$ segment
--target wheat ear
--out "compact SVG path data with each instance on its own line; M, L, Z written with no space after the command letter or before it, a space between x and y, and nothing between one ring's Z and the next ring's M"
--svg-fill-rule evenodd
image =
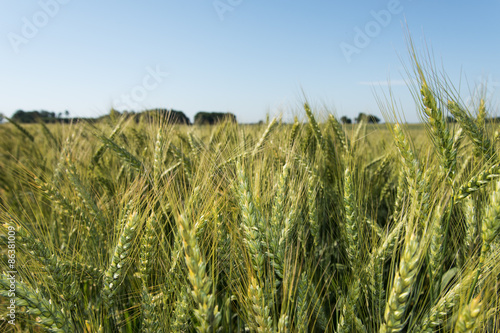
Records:
M485 125L486 115L487 117L486 109L485 100L481 98L480 101L477 114L476 120L476 124L478 127L479 128L483 128Z
M109 266L104 275L104 285L103 292L105 303L112 305L114 302L113 298L117 290L118 285L121 281L122 277L122 271L129 261L132 244L136 234L137 229L140 219L137 213L133 212L129 217L122 231L118 242L114 249L110 265Z
M239 161L238 160L237 165L238 182L237 191L242 218L242 227L244 231L244 242L251 256L252 265L254 270L262 281L265 268L265 257L261 248L260 229L260 216L255 205L244 170Z
M421 322L419 327L415 328L414 332L429 333L435 332L437 327L438 327L443 323L444 319L453 308L459 302L460 298L460 291L462 287L462 283L457 283L456 285L438 300L434 306L430 309L428 313Z
M288 145L290 146L288 147L293 147L299 131L299 128L300 124L296 116L294 119L294 123L291 130L289 141Z
M472 247L475 242L476 238L478 234L478 225L476 204L476 200L470 196L466 198L465 197L463 206L465 225L465 232L464 241L465 251L464 255L467 256L472 249Z
M341 125L337 119L331 114L330 113L328 120L334 132L342 147L345 154L347 154L349 151L350 142L345 133Z
M488 184L494 179L500 177L500 163L491 167L487 170L485 170L470 179L467 183L462 185L458 190L454 198L455 201L459 201L463 199L482 188Z
M479 296L473 299L472 299L470 303L463 308L460 313L456 322L454 332L459 333L474 332L478 322L478 317L480 316L481 312L482 305L481 300Z
M465 110L460 107L457 103L453 101L448 101L448 108L455 117L461 126L464 130L466 134L473 143L475 147L475 155L478 157L482 157L487 161L491 159L492 155L492 146L490 141L487 137L485 132L482 128L478 127L476 122L472 119Z
M431 129L433 142L435 140L435 145L440 153L442 170L445 175L449 175L449 180L453 179L456 168L456 157L457 153L453 146L453 140L448 129L442 112L438 107L434 96L421 72L420 73L423 81L421 91L424 107L424 112L428 118Z
M259 140L255 146L252 153L252 156L255 156L259 150L264 144L269 137L271 132L278 123L276 118L273 118L271 122L269 124Z
M153 175L154 184L158 187L161 173L161 166L163 159L163 151L164 147L163 142L163 128L160 126L157 133L155 144L154 152Z
M216 331L219 327L221 315L216 304L215 295L211 293L212 283L211 279L206 271L206 264L201 253L198 242L196 238L196 231L187 218L183 213L179 219L179 230L183 243L186 264L189 271L188 278L192 287L191 294L199 307L193 311L198 320L197 329L200 332L211 332Z
M449 215L447 210L442 208L439 203L435 208L432 214L431 237L429 251L429 269L431 278L433 282L431 288L431 292L433 299L437 298L440 291L440 283L442 276L442 265L444 258L444 249L445 227L444 225L445 217Z
M252 324L254 327L255 332L264 333L272 333L272 320L269 314L270 310L268 305L266 302L266 298L258 280L254 276L250 277L250 281L247 293L248 299L250 302L250 308L252 317L251 320Z
M148 287L148 279L151 273L152 265L152 261L154 257L156 244L157 240L156 227L157 223L157 219L153 211L146 223L145 229L146 229L145 233L141 240L141 249L139 263L139 270L144 286Z
M290 168L289 164L285 164L277 185L277 189L272 209L271 225L270 226L272 230L272 236L270 239L271 247L273 251L271 261L277 275L282 279L283 277L283 265L285 252L284 245L282 248L280 242L282 237L287 237L282 235L282 233L286 234L289 227L285 219L285 227L283 225L287 187L288 177Z
M419 241L416 235L412 234L406 245L400 261L399 269L395 276L392 288L386 305L384 317L385 323L380 327L380 333L401 332L406 323L406 310L408 306L408 301L413 289L415 280L419 269L420 258L419 247Z
M45 299L38 290L34 290L25 284L25 283L14 280L15 289L13 289L12 281L9 276L5 275L0 278L0 288L6 291L15 290L15 305L19 307L27 306L28 310L28 313L37 317L36 323L51 332L63 333L66 332L73 332L74 329L71 323L69 315L65 313L64 309L59 309L54 301ZM1 296L6 296L4 292Z
M347 254L351 264L354 264L359 254L359 242L358 237L359 233L358 228L358 221L356 200L354 190L354 184L350 168L346 168L344 175L344 198L345 220L345 233L347 241Z
M325 152L327 152L326 145L322 134L318 124L314 116L308 103L305 103L304 106L305 111L308 118L311 129L321 149Z

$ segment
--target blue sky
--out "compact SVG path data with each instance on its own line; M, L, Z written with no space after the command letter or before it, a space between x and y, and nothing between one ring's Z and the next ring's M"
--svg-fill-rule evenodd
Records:
M197 111L216 111L233 112L241 122L254 122L282 112L287 116L298 112L305 95L313 105L326 106L339 116L346 115L353 118L360 112L381 115L374 96L374 88L380 94L388 88L383 83L390 77L394 95L401 104L407 121L418 122L415 104L404 82L406 76L402 62L408 59L405 20L417 48L422 49L425 43L432 49L437 61L466 96L474 83L487 82L492 111L497 112L500 90L500 26L498 20L500 1L435 1L413 0L368 1L216 0L111 1L79 0L41 0L37 1L0 1L0 112L10 116L17 109L30 110L70 111L71 116L95 116L107 114L112 107L138 110L153 107L172 108L184 111L191 120Z

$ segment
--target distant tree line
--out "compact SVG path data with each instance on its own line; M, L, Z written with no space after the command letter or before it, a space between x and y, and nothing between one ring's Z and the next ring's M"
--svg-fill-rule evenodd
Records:
M153 110L148 110L138 113L128 113L128 115L133 114L137 123L142 120L152 121L150 120L162 120L174 124L181 124L190 125L192 124L189 118L181 111L170 109L151 109ZM208 112L202 111L197 113L194 117L194 125L212 125L229 118L230 121L236 122L236 117L233 113L213 112Z
M91 122L103 120L104 118L111 117L123 116L134 119L138 123L142 121L150 121L159 120L164 122L168 122L172 124L179 124L192 125L190 119L181 111L170 109L151 109L140 112L130 111L126 111L120 112L112 108L110 114L96 118L81 118L77 117L69 118L69 111L64 112L65 118L62 117L63 113L56 113L43 110L39 111L28 111L20 110L16 111L10 119L18 123L25 123L25 124L41 122L48 123L74 123L84 119ZM211 125L227 119L236 123L236 117L233 113L213 112L200 111L194 116L194 125Z
M59 113L51 112L43 110L39 111L27 111L19 110L14 113L11 119L19 123L35 123L39 122L50 123L55 123L62 122L67 123L71 122L71 119L67 118L69 116L69 111L65 110L64 114L66 118L62 118L63 113Z

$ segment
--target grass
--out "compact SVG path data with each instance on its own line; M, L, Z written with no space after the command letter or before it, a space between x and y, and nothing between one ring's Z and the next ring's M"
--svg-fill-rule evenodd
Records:
M389 125L341 125L333 114L320 117L308 103L304 104L304 119L288 125L274 119L259 127L224 122L214 126L195 127L172 125L165 119L137 124L126 118L112 119L96 124L25 125L9 124L0 125L0 240L2 276L0 280L0 330L8 332L319 332L493 332L500 330L498 287L500 244L500 168L495 128L483 120L488 116L488 101L477 101L478 110L467 108L450 87L420 69L419 61L414 62L416 92L421 105L422 124L408 125L393 119ZM9 324L8 307L15 300L15 325ZM10 265L15 268L15 296L11 294ZM451 112L459 119L457 124L446 123L445 116ZM387 103L386 114L397 114ZM8 235L15 229L15 246Z

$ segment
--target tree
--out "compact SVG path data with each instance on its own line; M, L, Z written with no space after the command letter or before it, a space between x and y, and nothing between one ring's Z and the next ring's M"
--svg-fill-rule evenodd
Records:
M372 123L375 124L380 122L380 119L377 117L373 115L369 115L368 118L368 123Z
M379 121L381 120L377 117L373 115L363 113L359 113L358 117L354 120L358 123L362 122L360 121L366 121L367 123L371 123L373 124L381 122Z
M342 116L341 119L340 119L343 124L351 124L352 122L352 120L346 116Z
M41 114L37 111L26 112L22 110L17 110L11 118L14 121L20 123L35 123L38 117L39 118Z
M228 119L233 122L236 122L236 117L235 115L230 113L214 112L199 112L195 115L194 120L194 124L197 125L212 125L224 120L224 119Z

